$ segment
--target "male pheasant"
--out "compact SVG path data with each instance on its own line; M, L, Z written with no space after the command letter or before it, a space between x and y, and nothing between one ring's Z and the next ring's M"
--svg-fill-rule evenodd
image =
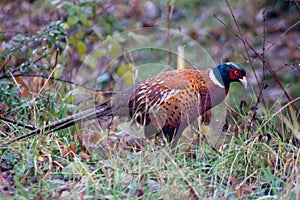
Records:
M247 84L246 77L246 72L242 66L229 62L207 70L200 70L190 69L169 71L150 77L119 92L108 100L92 109L87 110L54 122L41 129L34 130L26 135L16 138L12 142L44 131L53 132L71 126L79 122L107 116L127 117L144 126L145 137L148 137L154 134L162 134L166 137L168 141L175 141L181 136L182 132L188 124L192 122L201 115L224 100L229 90L230 83L235 82L241 82L246 88Z

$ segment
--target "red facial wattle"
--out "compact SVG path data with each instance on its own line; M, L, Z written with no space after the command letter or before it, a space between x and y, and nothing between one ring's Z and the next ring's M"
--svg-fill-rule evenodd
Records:
M232 80L239 79L243 77L242 73L238 70L236 69L230 69L229 76L230 79Z

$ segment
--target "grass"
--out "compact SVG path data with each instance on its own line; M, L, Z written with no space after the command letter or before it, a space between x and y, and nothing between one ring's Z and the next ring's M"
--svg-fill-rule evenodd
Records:
M155 146L153 141L145 141L134 137L135 132L142 133L134 129L125 130L120 125L113 131L96 132L73 127L65 130L49 134L45 133L25 140L16 142L6 147L0 147L0 199L300 199L299 158L299 114L290 104L282 105L284 95L276 102L268 102L256 104L258 92L252 91L250 95L240 94L239 88L231 88L231 92L238 94L228 103L227 129L219 145L214 146L208 141L205 127L200 131L192 129L193 135L182 141L176 153L172 153L167 147ZM234 17L227 0L227 10L232 16L224 15L225 6L218 6L222 11L214 11L216 17L209 17L204 23L192 16L200 16L198 7L186 8L187 19L173 24L189 31L193 27L198 38L204 37L205 41L200 39L216 60L234 59L234 55L223 55L229 47L238 53L237 58L244 56L254 72L264 68L263 73L270 71L270 80L275 80L279 83L285 82L272 71L279 72L263 57L267 55L274 66L284 63L292 63L296 54L289 55L263 52L259 52L255 49L264 49L260 43L273 42L271 46L283 38L289 38L288 31L281 33L281 29L276 34L281 35L273 40L264 22L258 23L253 20L262 6L249 4L254 16L248 16L247 12L243 18ZM8 107L12 109L21 105L28 105L28 109L18 109L16 113L21 113L34 124L41 124L45 121L58 119L68 114L67 107L63 104L74 99L72 95L65 99L67 89L56 90L51 84L51 93L41 93L37 99L31 96L31 88L40 88L39 79L21 92L17 82L1 81L1 94L0 114L7 113L2 102L6 102ZM86 53L76 53L77 43L68 45L71 53L63 53L62 60L58 58L51 46L60 47L56 42L66 38L69 42L74 33L84 36L82 40L90 47L100 38L94 36L83 24L79 23L73 27L69 24L71 35L65 35L54 30L58 37L48 41L53 36L51 31L42 31L48 43L39 42L50 49L44 56L45 46L39 44L30 46L33 41L41 36L25 37L20 43L23 48L24 42L28 42L28 52L39 52L39 48L44 49L41 53L35 56L43 61L41 66L47 66L55 60L54 69L58 61L59 66L76 67ZM19 135L27 133L27 130L1 121L0 128L0 144ZM10 65L20 65L9 62L11 56L18 58L16 63L25 63L28 68L27 61L19 61L17 52L11 51L4 65L10 73ZM42 16L37 15L33 20L38 21L45 18L47 22L53 13L42 10ZM289 16L287 26L292 27L298 25L298 18ZM88 8L90 4L82 4L82 15L89 18ZM277 48L284 52L288 50L293 42L288 42ZM123 16L115 22L122 20L136 22L133 18ZM242 107L236 99L246 99L247 104ZM90 24L97 24L96 15L89 19ZM107 22L105 12L99 15L101 21ZM80 7L76 5L66 7L71 12ZM96 142L87 146L87 136ZM23 54L29 61L34 60L31 54ZM260 33L256 28L266 29L266 36ZM138 61L145 63L145 58L150 59L147 51L144 58ZM217 29L221 24L226 30L226 34L222 34L223 29ZM293 14L291 4L288 11L283 14ZM15 25L19 18L14 18L11 24ZM64 18L67 14L63 12L58 19ZM230 42L230 46L217 38ZM158 57L167 60L163 53ZM36 27L27 33L35 33ZM39 10L33 6L32 12ZM277 63L275 57L282 59ZM213 12L205 7L201 9ZM15 30L9 27L3 30ZM230 37L223 36L227 34L232 33ZM40 1L35 5L40 8ZM181 6L194 5L185 3ZM291 87L298 87L294 82ZM274 18L281 22L282 18ZM283 86L279 91L285 91ZM28 69L33 72L36 68ZM180 11L182 6L176 7ZM55 6L53 11L58 12ZM162 18L159 23L165 22ZM238 6L242 2L237 1ZM201 32L207 32L204 36ZM251 46L250 40L255 46ZM244 50L238 46L244 46ZM195 9L195 13L190 11ZM275 83L270 81L270 85Z
M133 136L112 134L101 141L102 154L91 153L74 137L80 130L70 129L18 142L2 149L0 178L1 184L1 198L30 199L129 199L233 199L241 198L262 199L295 199L298 195L297 190L299 186L297 178L299 162L298 158L300 153L293 137L286 137L280 138L280 134L276 133L279 128L284 136L290 131L283 121L284 114L273 116L277 109L271 109L267 114L263 110L252 123L251 131L247 127L236 129L234 122L228 132L231 136L229 142L224 143L215 150L204 139L198 140L198 145L180 143L176 154L170 152L168 147L153 149L152 141L147 141L148 148ZM250 121L252 116L244 112L246 121ZM297 123L291 117L289 123ZM241 115L241 111L235 110ZM236 117L236 121L241 120Z

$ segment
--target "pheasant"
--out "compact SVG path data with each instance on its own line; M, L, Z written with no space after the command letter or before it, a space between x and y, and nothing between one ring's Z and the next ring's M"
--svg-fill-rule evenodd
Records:
M123 90L114 95L109 99L94 108L89 109L49 124L42 128L36 130L7 142L7 144L45 131L52 132L66 128L75 124L81 121L85 121L97 118L110 117L116 116L121 117L126 117L140 124L144 127L144 133L147 138L155 134L162 134L169 142L177 141L188 124L192 122L201 115L224 100L229 90L230 83L235 82L240 82L247 88L246 72L244 68L238 64L229 62L207 70L202 70L190 69L169 71L150 77Z

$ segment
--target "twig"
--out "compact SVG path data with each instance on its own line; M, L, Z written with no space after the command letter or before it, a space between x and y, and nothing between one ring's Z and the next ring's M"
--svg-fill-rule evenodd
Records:
M39 91L37 96L40 96L41 92L43 91L50 79L50 77L52 77L56 69L56 68L58 61L58 51L56 51L55 60L55 62L53 66L53 70L51 72L49 76L46 80L45 82Z
M273 47L274 47L275 44L284 37L287 33L288 32L295 27L300 24L300 21L297 21L296 23L291 26L285 31L275 40L271 43L271 45L267 48L265 52L267 52Z
M5 118L1 116L0 115L0 120L2 120L9 123L22 127L26 128L30 130L35 130L36 128L35 127L31 125L27 125L20 122L15 121Z
M253 66L251 58L248 52L248 47L247 49L248 44L247 46L245 39L244 40L243 36L242 36L238 34L230 27L222 20L217 16L215 15L213 16L226 28L232 33L239 39L243 42L244 47L246 50L247 56L251 67L254 74L254 76L258 85L260 85L260 83L257 75Z
M5 72L5 67L10 60L11 60L12 56L10 54L8 58L6 61L1 67L2 69L1 68L3 75Z
M248 47L249 47L252 52L262 61L263 61L263 59L260 53L258 53L246 39L244 39L239 35L230 27L228 25L215 15L215 16L219 22L223 25L239 39ZM285 95L288 99L290 101L292 101L292 99L287 92L283 86L279 78L276 73L272 68L269 62L267 61L265 61L265 65L271 74L274 78L277 83L283 91ZM251 66L253 70L255 76L256 76L255 71L253 67L254 66ZM296 108L293 102L292 105L295 110ZM258 82L258 79L257 80Z
M50 51L52 52L49 52L39 57L32 62L35 64L36 64L36 63L44 58L49 55L53 53L55 51ZM13 71L11 71L12 74L16 73L21 67L21 66L23 63L20 64L20 65L15 67ZM28 61L27 64L22 67L28 67L30 65ZM0 77L1 78L4 76Z
M239 35L240 36L244 46L245 50L246 51L249 62L255 77L258 85L261 91L263 88L263 84L262 86L259 81L254 68L253 65L252 61L251 56L250 56L248 51L249 51L245 42L245 40L244 36L241 31L239 24L237 21L233 11L228 1L229 0L226 0L227 5L230 11L232 17L234 21L238 31ZM262 92L261 92L261 96L263 104L265 105L265 102L262 95ZM259 102L260 98L261 97L257 97L257 102ZM264 64L264 61L263 62Z
M22 93L22 91L19 84L11 72L9 72L11 77L12 77L13 81L16 85L20 93ZM27 100L25 98L26 103L28 108L30 108L30 106Z
M101 91L101 89L93 88L88 87L77 83L72 81L67 80L60 78L51 77L43 75L35 74L14 74L13 77L20 77L20 76L29 77L37 77L53 80L62 82L66 83L80 87L81 87L88 90L98 92L102 92L104 94L109 94L113 93L112 91L104 92ZM10 75L6 75L1 77L0 78L0 79L11 78L12 78L12 76Z
M300 3L296 0L294 0L294 1L296 5L300 12Z

